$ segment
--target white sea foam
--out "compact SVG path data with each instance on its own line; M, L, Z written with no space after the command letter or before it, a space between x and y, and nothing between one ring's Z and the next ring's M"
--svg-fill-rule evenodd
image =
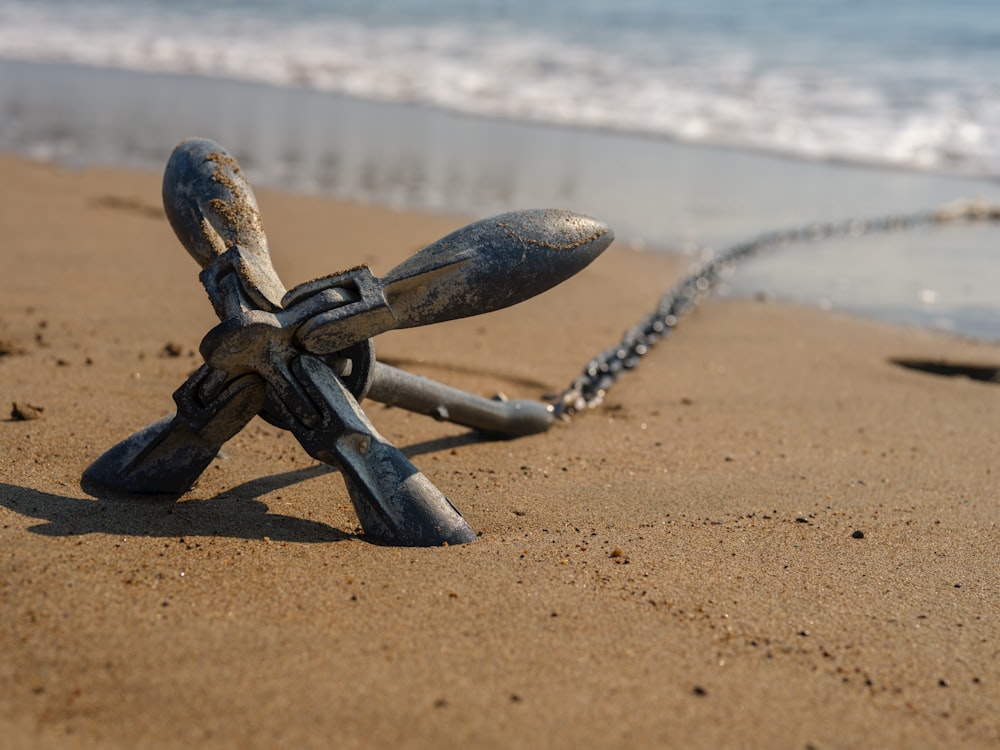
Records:
M955 63L928 58L922 66L892 66L889 60L865 68L767 63L758 50L709 41L668 43L649 33L623 32L619 38L578 39L506 24L375 24L327 15L277 20L263 14L226 8L188 13L164 5L28 3L0 1L0 58L64 62L141 71L188 73L310 88L377 100L420 103L472 114L653 134L693 142L748 147L816 159L846 160L979 175L1000 175L1000 97L995 84Z

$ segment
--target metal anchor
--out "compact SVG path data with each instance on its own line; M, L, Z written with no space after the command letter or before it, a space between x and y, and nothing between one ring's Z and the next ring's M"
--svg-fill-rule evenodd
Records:
M517 436L544 431L554 422L551 407L536 401L499 401L482 398L376 361L371 337L392 329L420 326L489 312L521 302L560 283L587 265L611 243L614 235L606 225L587 217L560 210L518 211L473 223L422 249L379 279L365 265L286 290L273 268L255 197L234 158L212 141L191 138L176 147L165 169L163 192L165 212L180 241L203 269L199 277L221 322L206 334L199 347L205 362L174 394L177 411L127 438L99 457L84 473L84 482L124 492L180 494L190 488L225 443L257 415L293 434L311 457L340 469L365 534L380 542L413 547L474 542L475 534L454 506L402 453L377 432L359 404L366 397L495 434Z

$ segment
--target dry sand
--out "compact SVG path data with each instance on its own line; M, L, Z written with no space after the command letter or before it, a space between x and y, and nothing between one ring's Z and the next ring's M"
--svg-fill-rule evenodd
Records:
M172 409L171 393L198 364L197 343L215 320L196 271L161 215L158 175L101 171L70 172L0 156L0 404L24 403L43 408L39 420L0 422L0 617L0 744L7 748L702 747L1000 747L1000 469L996 469L1000 399L998 384L905 371L888 360L899 356L1000 366L1000 347L759 302L712 302L692 316L612 392L606 405L542 435L505 442L481 441L460 428L372 404L368 414L458 506L482 538L467 547L398 550L365 542L339 475L315 464L290 436L256 419L180 502L109 502L88 497L77 484L83 468L110 445ZM613 247L592 267L550 293L506 312L379 337L380 357L479 393L532 398L564 386L591 354L613 342L681 271L675 259ZM463 221L261 191L260 201L278 271L289 285L364 261L378 274Z

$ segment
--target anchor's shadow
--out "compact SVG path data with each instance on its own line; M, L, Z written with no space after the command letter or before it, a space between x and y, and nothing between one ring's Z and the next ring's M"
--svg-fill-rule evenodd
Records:
M328 543L366 537L321 522L270 512L267 504L257 498L279 489L319 476L338 473L336 469L322 463L304 468L256 478L226 490L209 499L190 499L179 503L177 496L149 496L116 494L90 485L80 485L94 500L58 495L0 481L0 505L24 516L36 518L45 522L28 528L30 532L45 536L77 536L95 533L137 537L165 537L206 536L308 543ZM409 456L453 448L483 441L483 436L472 433L417 443L402 451ZM335 487L330 488L331 494L345 490Z

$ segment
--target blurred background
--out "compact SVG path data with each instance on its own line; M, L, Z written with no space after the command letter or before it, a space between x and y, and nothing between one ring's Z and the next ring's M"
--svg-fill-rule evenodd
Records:
M649 249L697 254L766 231L815 221L921 209L961 196L1000 198L1000 7L990 0L698 0L516 0L464 3L451 0L315 0L200 2L181 0L0 0L0 149L71 166L104 165L160 169L177 141L192 134L215 138L236 155L255 184L417 209L479 216L519 207L564 207L593 214L613 225L622 242ZM749 263L730 280L731 294L766 293L778 298L1000 340L998 228L980 226L797 246Z

